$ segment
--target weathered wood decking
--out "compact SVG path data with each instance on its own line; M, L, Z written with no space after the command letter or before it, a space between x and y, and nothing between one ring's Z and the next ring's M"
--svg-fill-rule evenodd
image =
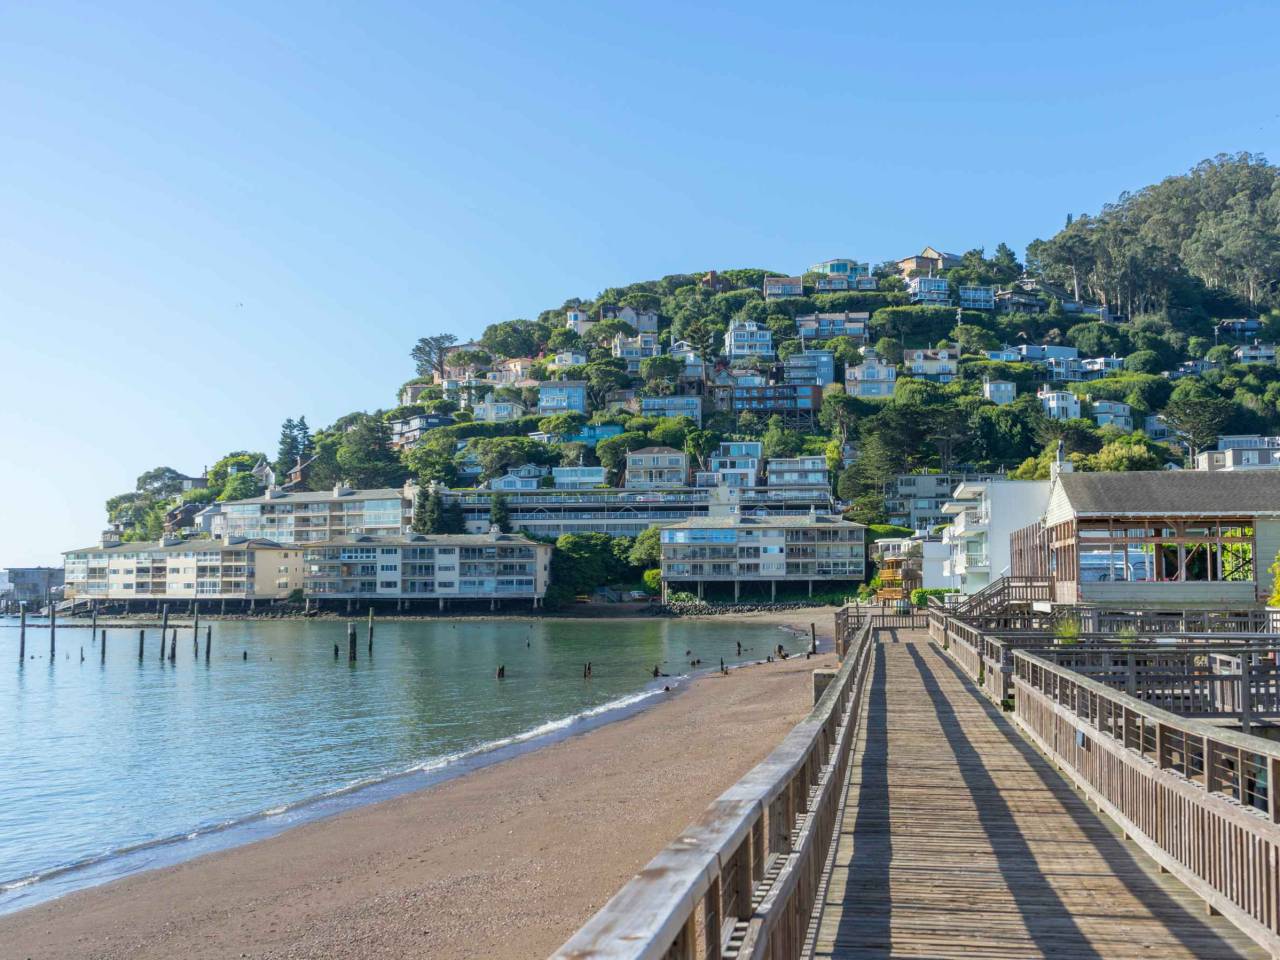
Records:
M816 958L949 957L1030 958L1265 958L1265 952L1223 918L1205 915L1205 903L1116 834L922 632L898 631L896 637L885 631L875 657L873 681L850 773L849 792L822 914L816 920Z

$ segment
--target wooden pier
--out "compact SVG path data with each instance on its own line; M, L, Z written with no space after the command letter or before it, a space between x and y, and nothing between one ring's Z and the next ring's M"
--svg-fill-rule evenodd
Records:
M1188 958L1266 957L1267 953L1221 916L1208 916L1202 900L1155 865L1103 819L922 631L896 631L878 644L832 867L811 945L817 958L923 957Z

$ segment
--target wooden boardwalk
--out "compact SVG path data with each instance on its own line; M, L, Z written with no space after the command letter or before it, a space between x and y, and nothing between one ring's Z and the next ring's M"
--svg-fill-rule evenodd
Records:
M1267 954L1220 916L1207 916L1203 902L1116 833L922 633L899 631L875 651L874 680L850 772L849 794L823 910L815 922L816 958L944 957L1023 958L1265 958Z

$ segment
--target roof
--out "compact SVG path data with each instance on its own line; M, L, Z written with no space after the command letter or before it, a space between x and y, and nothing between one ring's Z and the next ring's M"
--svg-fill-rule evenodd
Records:
M335 496L333 490L315 491L284 492L276 491L275 495L264 495L257 497L225 502L225 506L236 504L273 504L311 502L334 500L369 500L404 499L403 489L397 488L373 488L371 489L353 489L339 496Z
M184 540L166 545L163 541L130 541L107 547L98 544L64 552L64 555L72 553L99 553L114 554L144 552L182 553L192 551L210 551L215 550L260 548L264 549L271 548L285 549L285 546L275 541L263 538L227 541L206 538Z
M630 451L628 455L643 454L649 455L658 454L675 454L684 456L683 452L668 446L650 446Z
M795 516L741 516L692 518L678 523L667 525L662 529L690 529L755 527L766 528L791 527L822 527L856 529L865 529L865 525L845 520L839 516L821 515Z
M1155 517L1179 515L1201 516L1280 515L1280 471L1213 472L1187 471L1150 471L1060 474L1059 481L1069 503L1078 516L1142 515Z
M554 381L542 381L537 384L539 388L556 387L587 387L587 381L556 380Z
M318 547L356 545L385 546L407 546L436 544L466 546L482 546L496 544L545 545L524 535L512 533L493 534L410 534L395 536L375 536L369 535L336 537L325 541L311 542L301 545L302 549L310 550Z

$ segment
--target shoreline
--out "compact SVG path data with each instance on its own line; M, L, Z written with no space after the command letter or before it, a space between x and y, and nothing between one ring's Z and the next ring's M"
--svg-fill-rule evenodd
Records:
M591 870L609 870L616 882L580 910L576 920L547 941L543 955L556 947L633 872L670 840L683 825L769 751L812 706L809 671L833 659L829 654L807 661L793 656L790 661L739 666L726 678L713 671L674 683L671 697L656 696L539 738L484 751L423 783L421 777L394 776L399 788L336 812L324 810L302 822L278 823L266 838L251 837L235 846L205 853L85 888L0 916L0 936L32 957L81 956L91 943L94 957L166 956L223 956L221 951L201 953L174 946L150 952L152 941L164 931L141 932L151 924L167 930L195 904L202 915L216 902L239 895L216 880L230 872L238 885L240 871L276 861L264 851L284 847L286 857L311 855L317 846L343 866L326 874L340 886L348 848L368 844L370 827L403 807L417 808L428 821L442 822L455 794L496 793L508 799L516 784L540 783L536 794L562 793L554 808L562 823L536 822L529 829L557 831L582 823L583 804L590 808L594 783L580 780L593 761L615 767L612 777L635 780L615 801L658 813L677 800L686 814L659 837L651 837L643 856L620 867L612 851L586 851L568 859L570 874L594 858ZM717 743L706 720L727 708L742 713L742 730L768 729L768 737L750 737L753 759L728 775L718 774ZM665 762L688 767L689 781L656 796L639 769ZM796 636L808 633L808 624L789 611L741 617L744 621L787 629ZM473 930L456 943L447 937L428 956L537 956L537 952L465 952L464 943L475 939ZM275 925L238 944L247 957L331 956L334 952L251 952L275 930ZM658 747L649 739L641 756L629 759L635 741L676 724L680 733ZM290 915L296 905L282 903L283 893L260 888L251 913L258 914L263 900ZM472 819L490 820L508 804L486 802L464 814L463 831ZM785 718L778 715L778 697L759 697L757 688L776 687L781 679L789 688ZM113 927L141 938L127 944L114 939L108 953L98 934ZM315 885L304 876L290 875L288 884L312 890ZM428 880L448 886L450 872L436 869ZM384 854L394 858L402 851L400 843L390 843ZM189 916L185 922L204 927L210 918ZM399 949L367 955L403 956ZM734 744L733 757L740 757L744 745ZM468 857L446 859L450 863L470 862ZM83 915L98 918L86 926ZM830 626L820 633L829 642ZM693 791L701 802L687 801Z

